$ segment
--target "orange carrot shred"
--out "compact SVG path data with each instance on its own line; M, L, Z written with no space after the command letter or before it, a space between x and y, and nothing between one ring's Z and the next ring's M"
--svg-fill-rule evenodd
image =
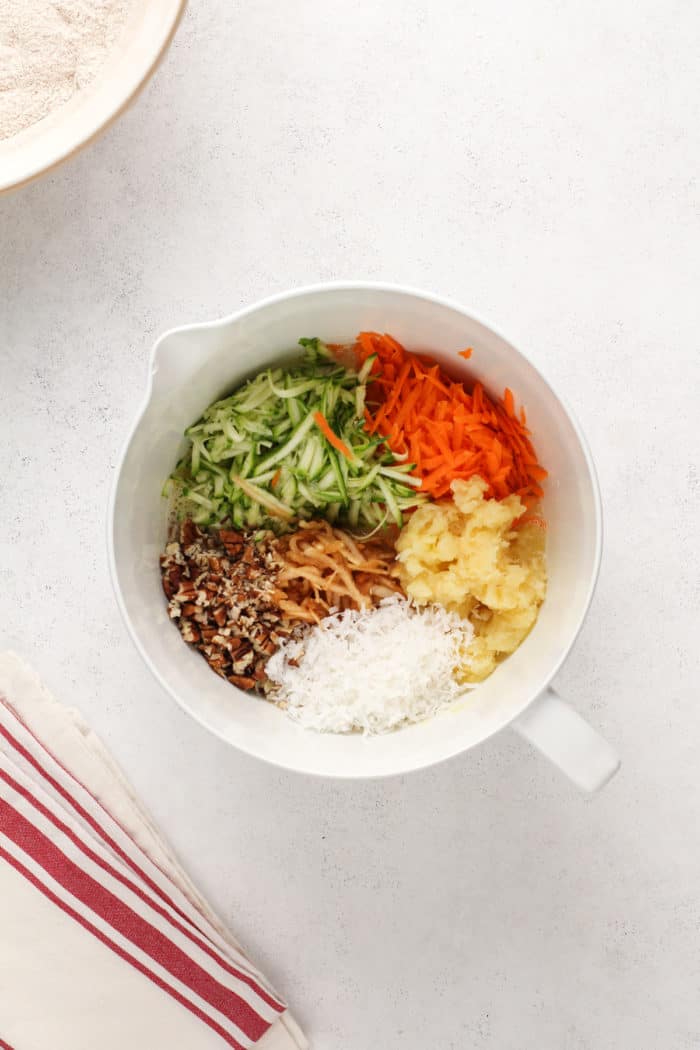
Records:
M399 372L392 391L384 407L384 411L387 416L392 412L400 395L401 389L410 371L410 361L405 361Z
M472 356L473 350L472 348L468 348L458 352L459 356L465 359L469 359Z
M318 427L332 446L349 460L354 459L353 454L346 444L335 434L325 418L320 411L316 411L313 418Z
M353 349L359 366L372 354L378 355L371 374L365 416L370 432L380 434L394 452L408 455L415 465L413 474L421 479L421 490L436 499L449 495L451 482L457 478L467 479L478 474L489 484L487 495L501 498L516 492L527 506L532 507L542 495L541 481L548 475L537 459L527 427L524 408L516 412L514 393L507 387L501 400L492 400L478 381L471 387L449 378L430 355L408 353L393 337L372 332L361 332ZM336 449L341 440L321 428ZM472 348L457 352L465 359L471 358Z

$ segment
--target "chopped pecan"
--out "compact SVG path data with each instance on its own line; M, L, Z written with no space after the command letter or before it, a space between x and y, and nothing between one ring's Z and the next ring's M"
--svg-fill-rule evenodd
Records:
M181 632L184 639L187 643L195 644L201 641L201 634L199 628L192 622L186 620L181 623Z
M199 650L215 672L243 689L264 692L266 684L265 663L289 632L284 622L279 600L282 594L276 583L278 563L265 537L257 544L234 529L205 530L189 520L182 523L160 560L163 588L169 603L169 615L177 622L184 639Z
M236 674L235 673L227 676L229 682L241 689L247 691L255 689L256 685L256 681L254 676L248 676Z
M191 520L187 520L181 525L180 540L181 544L186 547L192 545L201 535L200 531L196 525Z
M243 535L237 531L224 529L219 529L219 538L227 554L232 557L238 557L243 550L245 543Z
M173 596L174 600L182 602L194 601L197 593L194 584L189 580L185 579L180 581L177 591Z

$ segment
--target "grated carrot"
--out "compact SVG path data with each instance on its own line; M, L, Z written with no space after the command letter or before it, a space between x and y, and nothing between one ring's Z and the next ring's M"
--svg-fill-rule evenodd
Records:
M334 432L325 418L319 410L314 413L314 421L330 444L346 458L350 461L354 459L352 451L348 447Z
M361 332L353 348L360 364L375 353L365 415L370 433L379 433L395 453L408 453L415 464L414 474L422 479L421 490L436 498L449 495L451 482L457 478L466 479L478 474L489 483L488 497L502 498L517 492L528 506L533 506L543 494L540 483L548 474L539 463L527 428L524 408L516 414L515 397L507 387L502 399L493 401L477 381L469 391L463 383L450 379L429 355L408 353L393 337L373 332ZM470 358L472 350L459 351L461 357Z

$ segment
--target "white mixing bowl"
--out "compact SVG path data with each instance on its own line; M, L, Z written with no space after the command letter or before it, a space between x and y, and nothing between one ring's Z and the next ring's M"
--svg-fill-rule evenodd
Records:
M591 458L577 424L543 377L517 349L456 305L415 290L364 283L326 284L278 295L219 321L176 329L161 336L153 350L147 394L118 468L109 516L110 559L117 598L136 645L156 677L184 709L215 734L244 751L282 767L325 776L366 777L410 772L464 752L511 723L586 790L595 790L615 772L619 763L611 747L547 686L571 648L589 606L599 567L602 537L600 500ZM548 593L536 626L520 648L463 701L426 722L380 736L316 734L302 729L277 708L238 690L212 672L200 654L184 644L175 625L168 620L158 561L166 539L167 505L159 494L183 447L183 431L211 403L247 377L285 356L301 336L317 336L329 342L351 342L360 330L388 331L410 349L428 350L453 373L480 378L495 395L509 385L526 409L539 457L549 470L544 506L548 524ZM468 345L475 349L469 362L455 353Z
M124 111L157 67L174 35L186 5L186 0L142 0L135 4L119 42L92 83L46 117L13 137L0 141L0 192L17 187L51 169L88 143Z

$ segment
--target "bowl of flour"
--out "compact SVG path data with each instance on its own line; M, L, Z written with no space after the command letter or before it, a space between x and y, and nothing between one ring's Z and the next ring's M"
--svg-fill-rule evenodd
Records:
M49 170L90 141L125 109L158 65L177 28L187 0L0 0L0 191L16 187Z

